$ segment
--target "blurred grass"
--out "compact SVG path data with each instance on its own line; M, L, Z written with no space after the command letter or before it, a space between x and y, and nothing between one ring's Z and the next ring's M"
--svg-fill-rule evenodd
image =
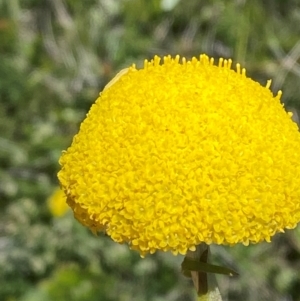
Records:
M192 300L194 295L189 281L182 277L179 270L181 258L159 253L142 260L136 253L129 251L127 247L114 244L107 237L96 238L74 220L70 212L61 218L55 218L49 212L46 201L57 185L56 174L61 150L67 148L81 121L100 91L116 72L134 62L141 66L144 58L150 58L154 55L179 54L188 58L204 52L216 58L223 57L242 63L247 69L247 73L264 85L269 78L273 79L272 91L283 90L283 100L288 110L293 111L295 120L299 121L300 107L300 4L300 0L230 1L210 0L206 1L144 0L90 0L86 1L72 0L0 0L0 203L1 207L0 230L0 300L10 301L47 300L156 300ZM300 233L297 229L276 236L272 243L249 247L237 246L233 248L214 247L214 260L220 264L225 263L240 271L240 278L219 277L219 281L225 300L300 300L300 279L298 271L300 263Z

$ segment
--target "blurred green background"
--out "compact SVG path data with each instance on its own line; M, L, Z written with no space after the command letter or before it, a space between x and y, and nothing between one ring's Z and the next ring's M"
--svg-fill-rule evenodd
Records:
M145 58L151 58L155 55L179 54L189 58L204 53L216 57L231 58L248 69L246 73L264 85L268 79L273 79L272 88L275 94L280 88L284 91L282 99L288 110L293 112L295 121L299 122L300 102L300 0L235 0L231 1L209 0L39 0L0 0L0 254L0 300L7 301L93 301L164 301L194 300L195 296L191 282L180 274L181 256L159 253L141 259L137 253L129 250L127 246L118 245L102 235L97 238L75 220L70 211L61 217L53 216L47 205L47 200L57 185L58 159L62 150L68 147L82 120L100 91L117 71L135 62L139 67ZM271 244L264 243L254 246L212 247L214 263L230 266L240 273L239 277L231 278L224 276L218 278L220 289L225 300L249 300L300 301L300 228L275 236Z

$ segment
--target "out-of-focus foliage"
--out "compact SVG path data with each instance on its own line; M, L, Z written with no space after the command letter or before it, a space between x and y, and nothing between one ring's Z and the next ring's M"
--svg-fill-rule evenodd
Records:
M117 71L134 62L141 66L144 58L150 58L155 54L180 54L189 58L204 52L215 57L231 58L247 67L247 73L265 85L267 79L273 78L272 90L283 89L283 100L297 121L300 110L300 0L233 1L210 0L206 1L160 0L85 0L0 0L0 204L1 208L0 227L0 300L9 301L62 300L121 300L153 301L168 300L193 300L194 294L191 283L180 275L180 263L183 258L160 253L141 259L126 246L117 245L104 236L95 237L74 220L71 212L60 218L51 215L46 201L57 185L56 174L61 151L68 147L82 120L101 89ZM220 288L225 300L300 300L300 276L298 272L300 264L300 229L276 236L273 243L247 247L237 246L233 248L213 247L215 263L229 265L241 273L238 278L219 277Z

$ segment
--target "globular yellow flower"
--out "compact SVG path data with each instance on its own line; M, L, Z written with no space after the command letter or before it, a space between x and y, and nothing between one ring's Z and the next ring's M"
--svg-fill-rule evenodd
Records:
M231 60L219 60L218 66L204 54L198 59L194 58L190 61L176 57L165 57L162 64L157 56L149 62L145 61L143 69L137 69L134 65L114 79L104 90L89 111L71 145L60 159L61 169L58 176L76 218L94 232L105 231L114 241L128 244L143 255L160 250L184 254L200 243L217 244L257 243L264 240L269 241L274 234L295 227L300 220L300 135L297 127L280 102L281 91L274 97L269 88L270 82L264 87L246 76L245 71L237 65L237 71L231 70Z
M69 207L66 201L68 199L67 198L64 192L59 187L57 188L56 188L52 195L49 197L47 201L49 209L52 215L56 217L60 217L64 215L67 211L69 208Z

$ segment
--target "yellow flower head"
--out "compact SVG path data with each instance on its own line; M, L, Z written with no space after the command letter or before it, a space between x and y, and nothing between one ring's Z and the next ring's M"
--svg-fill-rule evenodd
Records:
M49 197L47 201L49 209L52 215L56 217L60 217L64 215L67 211L69 209L69 205L68 207L66 200L67 199L65 194L59 187L57 188L56 188L52 195Z
M270 81L265 88L247 77L237 64L237 71L231 70L231 60L221 60L217 66L204 54L198 59L194 58L190 61L176 57L165 57L162 64L157 56L150 62L146 61L142 70L132 66L108 85L91 108L72 144L60 159L61 168L59 179L68 197L68 202L78 220L93 231L104 231L115 241L121 243L125 242L143 255L160 250L184 254L202 242L219 244L256 243L265 240L270 242L270 237L286 228L294 228L300 220L300 136L297 126L279 102L281 93L274 97L269 89Z

